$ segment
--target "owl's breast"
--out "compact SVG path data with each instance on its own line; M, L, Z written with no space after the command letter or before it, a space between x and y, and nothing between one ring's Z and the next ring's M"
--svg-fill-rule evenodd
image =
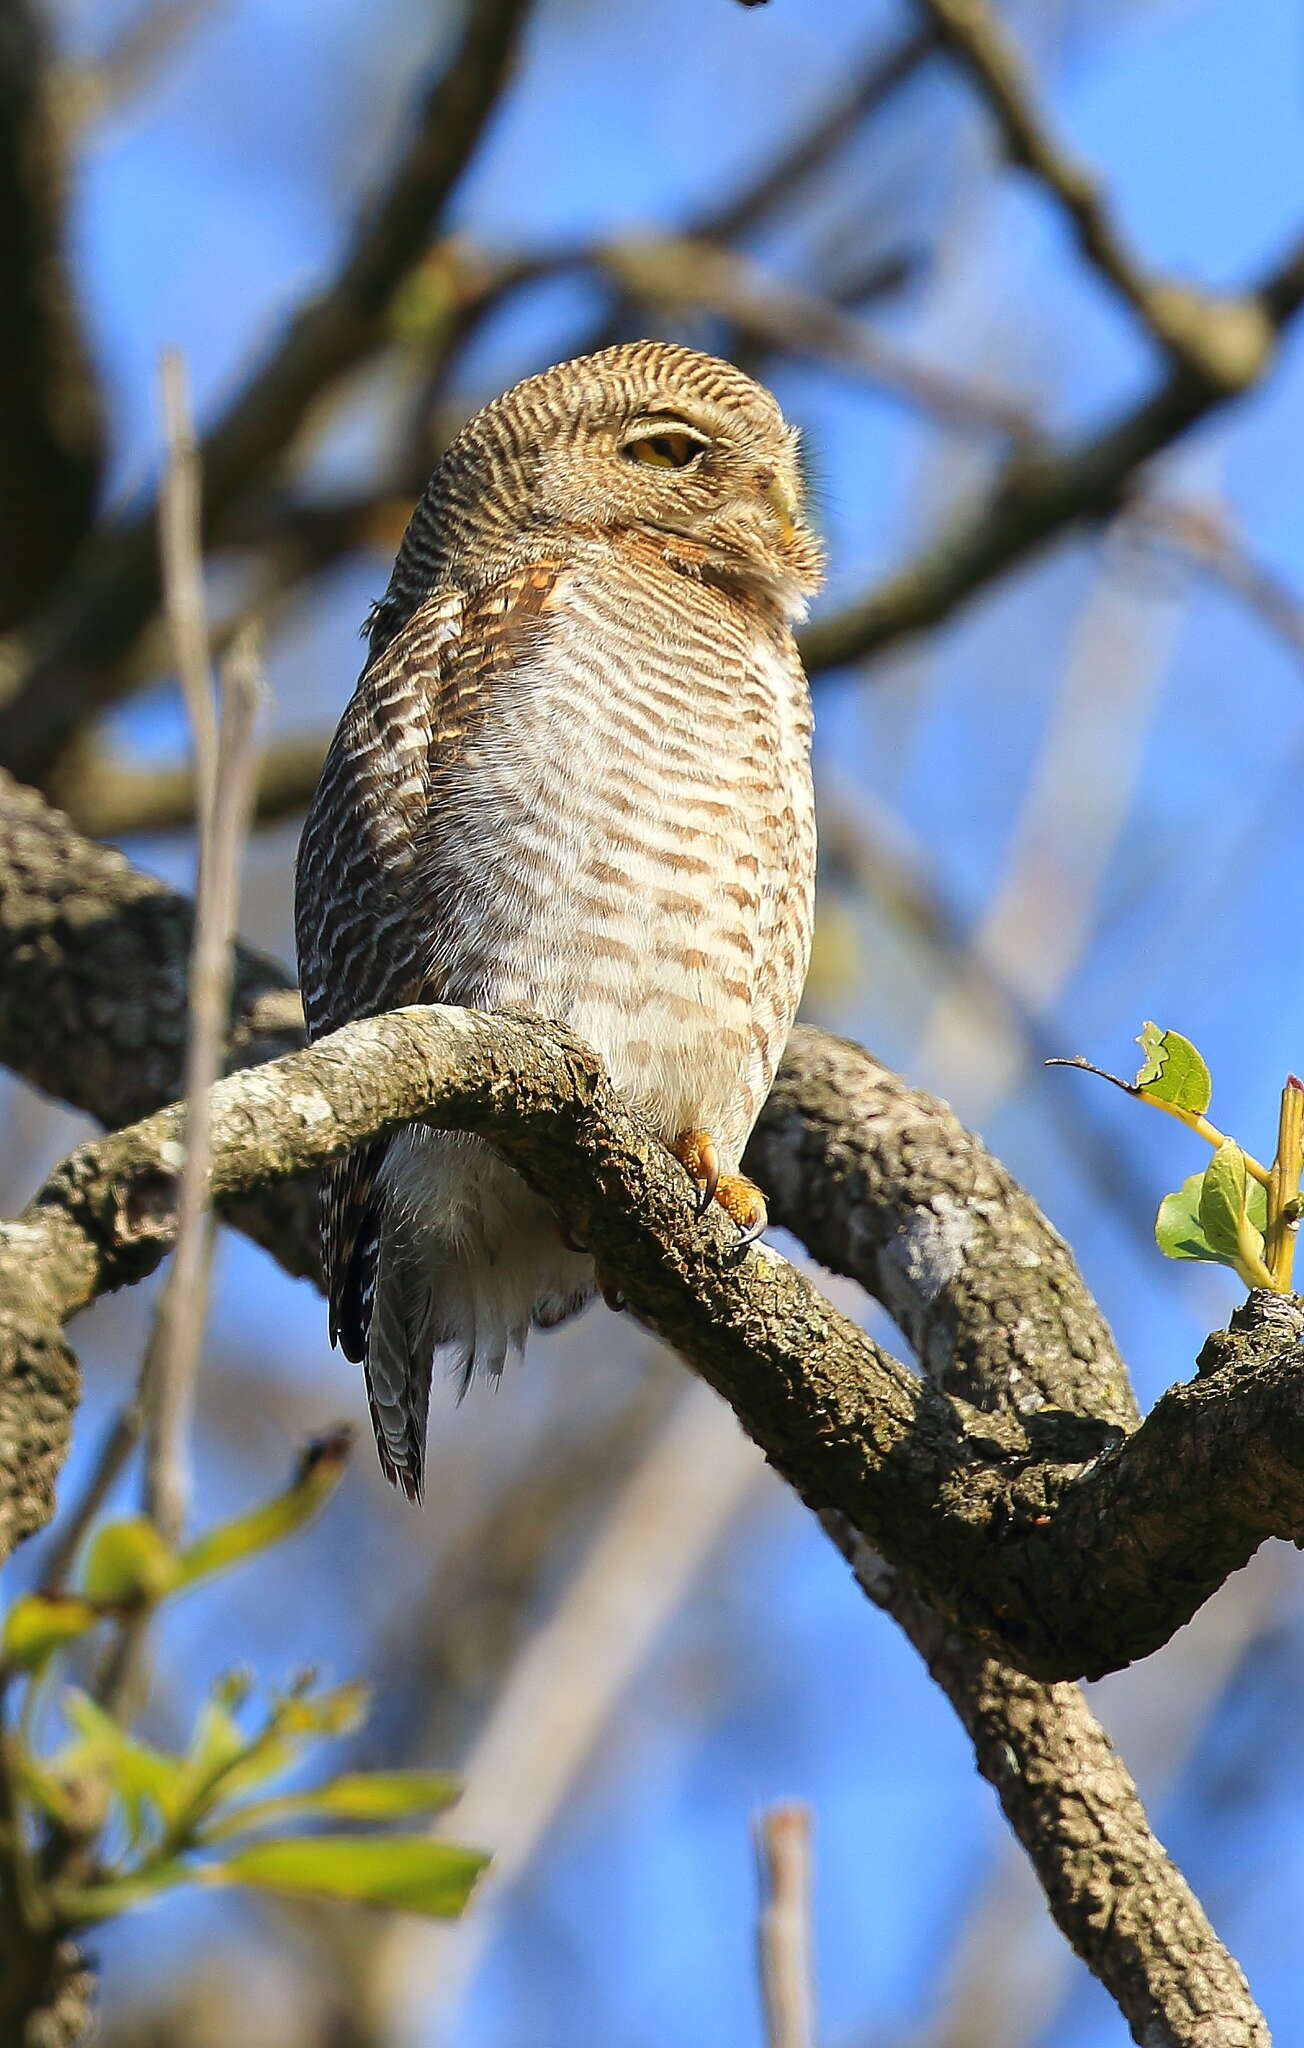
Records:
M566 1021L604 1055L615 1081L669 1137L695 1124L711 1128L733 1165L762 1101L795 1010L808 954L814 855L807 693L790 640L756 628L724 596L668 575L644 579L636 605L611 578L574 576L553 608L546 638L508 681L468 747L432 829L445 996L450 1000L540 1012Z

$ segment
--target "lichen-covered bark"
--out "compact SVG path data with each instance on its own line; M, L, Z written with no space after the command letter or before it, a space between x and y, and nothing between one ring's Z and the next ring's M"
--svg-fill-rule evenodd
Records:
M923 1386L782 1264L734 1257L725 1225L694 1223L682 1173L609 1090L593 1056L551 1026L428 1010L370 1021L276 1070L246 1075L218 1090L216 1188L222 1201L261 1186L244 1216L293 1271L311 1264L310 1211L266 1182L424 1110L491 1135L624 1279L633 1305L723 1390L780 1467L826 1513L871 1596L905 1627L957 1708L1067 1936L1116 1997L1138 2040L1203 2048L1261 2048L1268 2035L1239 1974L1149 1829L1128 1775L1072 1686L1039 1684L939 1615L966 1610L986 1569L1010 1611L976 1608L1007 1641L1029 1591L1035 1638L1024 1659L1063 1651L1064 1616L1047 1632L1045 1601L1073 1603L1075 1582L1094 1573L1090 1526L1105 1549L1139 1502L1144 1550L1185 1483L1170 1445L1212 1469L1213 1491L1189 1506L1219 1528L1204 1570L1217 1570L1229 1544L1252 1547L1265 1514L1286 1525L1301 1507L1292 1433L1276 1441L1276 1482L1245 1481L1274 1403L1288 1407L1300 1355L1297 1305L1255 1299L1235 1332L1210 1344L1199 1383L1174 1392L1140 1432L1111 1338L1064 1245L1021 1190L939 1103L908 1088L857 1048L799 1031L750 1154L779 1214L829 1263L854 1274L890 1304L939 1389ZM189 906L73 831L37 800L0 783L0 1053L43 1085L108 1119L149 1110L179 1086ZM0 1231L0 1302L22 1304L0 1348L5 1437L24 1444L1 1474L14 1537L44 1519L76 1383L59 1325L77 1305L149 1268L168 1243L180 1115L171 1109L71 1156L20 1221ZM294 1000L272 963L241 954L232 1063L259 1061L300 1043ZM117 996L135 1017L131 1060L102 1042ZM1148 1429L1155 1493L1128 1484ZM1225 1420L1248 1387L1253 1412L1242 1431Z
M988 1408L1060 1406L1126 1428L1137 1421L1132 1394L1108 1329L1064 1244L1022 1188L938 1099L912 1088L858 1047L799 1029L753 1142L748 1162L770 1191L774 1209L834 1269L855 1278L889 1307L936 1383ZM1037 1873L1052 1914L1068 1941L1114 1997L1138 2042L1159 2048L1267 2048L1269 2033L1238 1964L1218 1939L1199 1902L1153 1832L1129 1772L1076 1685L1043 1685L940 1619L839 1517L828 1517L829 1532L844 1550L864 1589L907 1632L971 1737L976 1759Z

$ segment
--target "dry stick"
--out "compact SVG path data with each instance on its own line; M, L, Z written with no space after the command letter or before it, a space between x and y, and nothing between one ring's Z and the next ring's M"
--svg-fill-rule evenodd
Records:
M758 1949L766 2048L814 2048L815 2032L811 1920L811 1820L809 1807L797 1801L773 1806L761 1815L757 1828L759 1882Z
M386 344L394 294L426 256L442 208L467 164L506 82L531 0L478 0L464 11L461 34L445 66L428 81L381 189L360 207L340 265L323 290L310 294L203 441L207 522L213 532L280 459L324 391ZM153 615L158 599L154 512L148 505L105 525L25 642L0 649L0 760L30 781L53 768L77 729L131 687L121 662ZM458 327L458 306L449 306L450 332Z
M900 87L913 78L940 45L937 28L926 25L911 32L890 49L875 46L850 84L762 169L722 203L704 208L692 221L687 231L695 238L720 242L735 240L793 199L802 184L851 138L863 122L879 110Z
M254 728L261 695L256 632L251 627L233 647L222 672L222 712L213 807L204 841L191 970L191 1022L186 1071L188 1108L176 1247L159 1306L147 1383L149 1407L144 1506L170 1542L180 1538L185 1517L187 1444L202 1334L207 1312L212 1239L208 1192L211 1149L211 1115L208 1091L221 1073L229 1018L232 950L238 906L239 863L250 819L255 758Z
M1137 313L1148 330L1174 360L1202 374L1222 378L1254 339L1245 330L1245 308L1151 275L1125 243L1092 176L1061 147L1040 117L1018 54L985 0L918 0L947 47L976 84L998 126L1010 160L1032 174L1063 213L1083 255Z
M396 1916L377 1937L369 1970L375 2032L396 2048L426 2040L437 2020L447 2025L464 2000L496 1927L495 1900L527 1868L586 1765L611 1712L720 1539L754 1491L765 1467L727 1409L699 1384L686 1389L606 1516L554 1611L524 1645L463 1768L464 1790L450 1821L458 1837L491 1849L494 1861L473 1915L449 1928Z

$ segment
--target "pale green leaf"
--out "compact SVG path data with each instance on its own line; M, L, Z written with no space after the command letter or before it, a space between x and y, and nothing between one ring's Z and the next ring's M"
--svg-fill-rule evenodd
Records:
M112 1606L130 1606L155 1601L173 1589L178 1581L178 1562L153 1523L141 1515L102 1525L93 1539L81 1575L80 1592L90 1601Z
M62 1698L65 1717L80 1739L59 1753L60 1766L69 1774L100 1776L121 1803L132 1842L139 1840L153 1814L168 1824L179 1811L182 1792L183 1760L157 1750L128 1733L115 1718L85 1693L71 1687Z
M100 1617L96 1608L78 1596L34 1593L20 1597L6 1615L3 1634L3 1655L8 1662L28 1671L40 1669L55 1651L84 1634Z
M243 1884L295 1894L392 1907L436 1917L455 1917L463 1911L477 1878L489 1860L481 1853L416 1836L308 1836L268 1840L233 1852L219 1864L203 1867L205 1881Z
M1217 1249L1207 1236L1201 1217L1201 1207L1207 1175L1211 1168L1187 1177L1180 1189L1166 1197L1160 1206L1156 1222L1156 1239L1161 1251L1170 1258L1219 1263L1235 1269L1238 1256ZM1246 1215L1259 1235L1267 1228L1267 1191L1259 1182L1246 1180Z
M444 1773L414 1771L345 1774L316 1789L268 1799L223 1812L206 1833L209 1840L292 1820L345 1820L368 1821L397 1820L435 1813L451 1805L459 1797L460 1783Z
M1137 1092L1154 1101L1170 1104L1193 1115L1203 1115L1208 1109L1212 1092L1211 1076L1202 1056L1190 1041L1177 1032L1162 1030L1152 1022L1145 1022L1137 1040L1145 1056L1133 1084Z
M350 1431L339 1429L309 1448L290 1487L272 1500L211 1529L184 1552L178 1562L178 1583L186 1586L266 1550L299 1530L330 1496L342 1475L352 1439Z
M167 1859L105 1882L80 1888L59 1886L51 1894L51 1904L59 1922L71 1928L103 1922L137 1906L151 1902L164 1890L195 1881L201 1872L183 1862Z
M1230 1140L1218 1147L1204 1174L1199 1207L1199 1220L1203 1236L1221 1258L1232 1262L1241 1256L1241 1220L1247 1216L1248 1182L1244 1155L1239 1146ZM1260 1233L1251 1226L1252 1236L1261 1255L1263 1241Z

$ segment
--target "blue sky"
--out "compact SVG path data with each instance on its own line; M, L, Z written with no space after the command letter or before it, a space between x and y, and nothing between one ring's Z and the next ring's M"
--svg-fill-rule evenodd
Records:
M1001 1824L960 1731L904 1641L860 1600L820 1534L775 1485L762 1488L637 1677L490 1947L450 2038L461 2048L635 2048L756 2041L750 1823L759 1805L795 1793L815 1812L821 2040L832 2048L923 2042L947 1956L996 1852ZM1100 868L1077 953L1044 1007L1043 1028L1059 1047L1126 1070L1144 1016L1182 1028L1214 1067L1219 1122L1268 1147L1283 1073L1304 1060L1297 901L1304 823L1290 764L1304 762L1302 662L1235 599L1182 568L1076 540L983 597L927 642L819 688L819 773L853 815L893 820L961 920L978 928L1016 860L1030 786L1063 710L1070 660L1114 647L1120 667L1084 685L1069 779L1084 797ZM114 426L113 489L135 490L156 462L154 363L164 342L185 349L202 413L211 415L291 307L327 273L359 192L396 140L440 10L412 0L234 0L218 5L134 103L86 138L76 186L76 249ZM675 225L819 106L873 36L905 25L904 11L859 0L543 0L516 83L453 210L458 229L499 249ZM930 253L921 280L872 316L930 363L1011 389L1059 429L1085 429L1145 389L1155 362L1130 317L1079 264L1041 196L994 166L985 125L965 91L935 63L840 161L837 178L756 250L786 276L816 286L828 254L916 244ZM1087 8L1066 4L1014 14L1056 124L1102 175L1128 235L1153 264L1221 289L1251 278L1304 223L1304 38L1288 0L1148 0ZM1077 1075L1045 1075L1024 1058L1010 1087L988 1089L981 1016L943 1064L930 1065L949 970L879 902L828 900L839 938L817 1014L953 1096L1037 1194L1074 1244L1120 1335L1144 1400L1187 1371L1203 1333L1235 1299L1222 1277L1163 1264L1128 1205L1090 1172L1057 1093L1119 1154L1150 1204L1201 1162L1193 1141ZM1285 1570L1260 1630L1156 1818L1241 1956L1283 2040L1304 2029L1295 1932L1304 1906L1304 1765L1293 1702L1304 1652L1297 1571ZM287 1662L359 1669L377 1621L416 1595L441 1532L415 1528L367 1474L249 1604L233 1593L188 1611L169 1644L178 1700L239 1647L271 1675ZM778 386L812 442L831 547L831 588L848 594L901 558L980 480L993 452L829 371L792 366ZM212 1407L272 1397L242 1456L205 1455L199 1497L207 1511L273 1483L287 1457L284 1413L360 1413L353 1372L326 1351L320 1304L241 1242L225 1242L213 1339ZM1254 554L1304 588L1304 517L1297 481L1304 383L1296 340L1265 390L1220 415L1162 466L1165 491L1216 503ZM353 687L359 622L386 579L379 557L350 562L285 622L270 651L276 730L327 728ZM577 1334L535 1348L528 1374L435 1420L453 1472L488 1486L566 1398L572 1356L591 1390L605 1352L628 1343L594 1315ZM469 407L574 343L588 303L571 288L534 293L494 322L460 369L456 398ZM102 1944L110 2010L153 1968L165 1925L182 1960L235 1935L209 1908L171 1908ZM287 958L292 832L261 839L248 862L246 931ZM335 482L366 475L387 401L383 384L331 418L311 474ZM87 1326L91 1392L80 1447L139 1345L139 1304L111 1304ZM1076 1965L1040 2048L1105 2048L1123 2037L1114 2011ZM164 687L120 719L123 745L170 754L183 728ZM125 9L79 5L66 15L70 48L95 46ZM151 843L137 857L184 879L188 849ZM1165 1712L1165 1655L1146 1681Z

